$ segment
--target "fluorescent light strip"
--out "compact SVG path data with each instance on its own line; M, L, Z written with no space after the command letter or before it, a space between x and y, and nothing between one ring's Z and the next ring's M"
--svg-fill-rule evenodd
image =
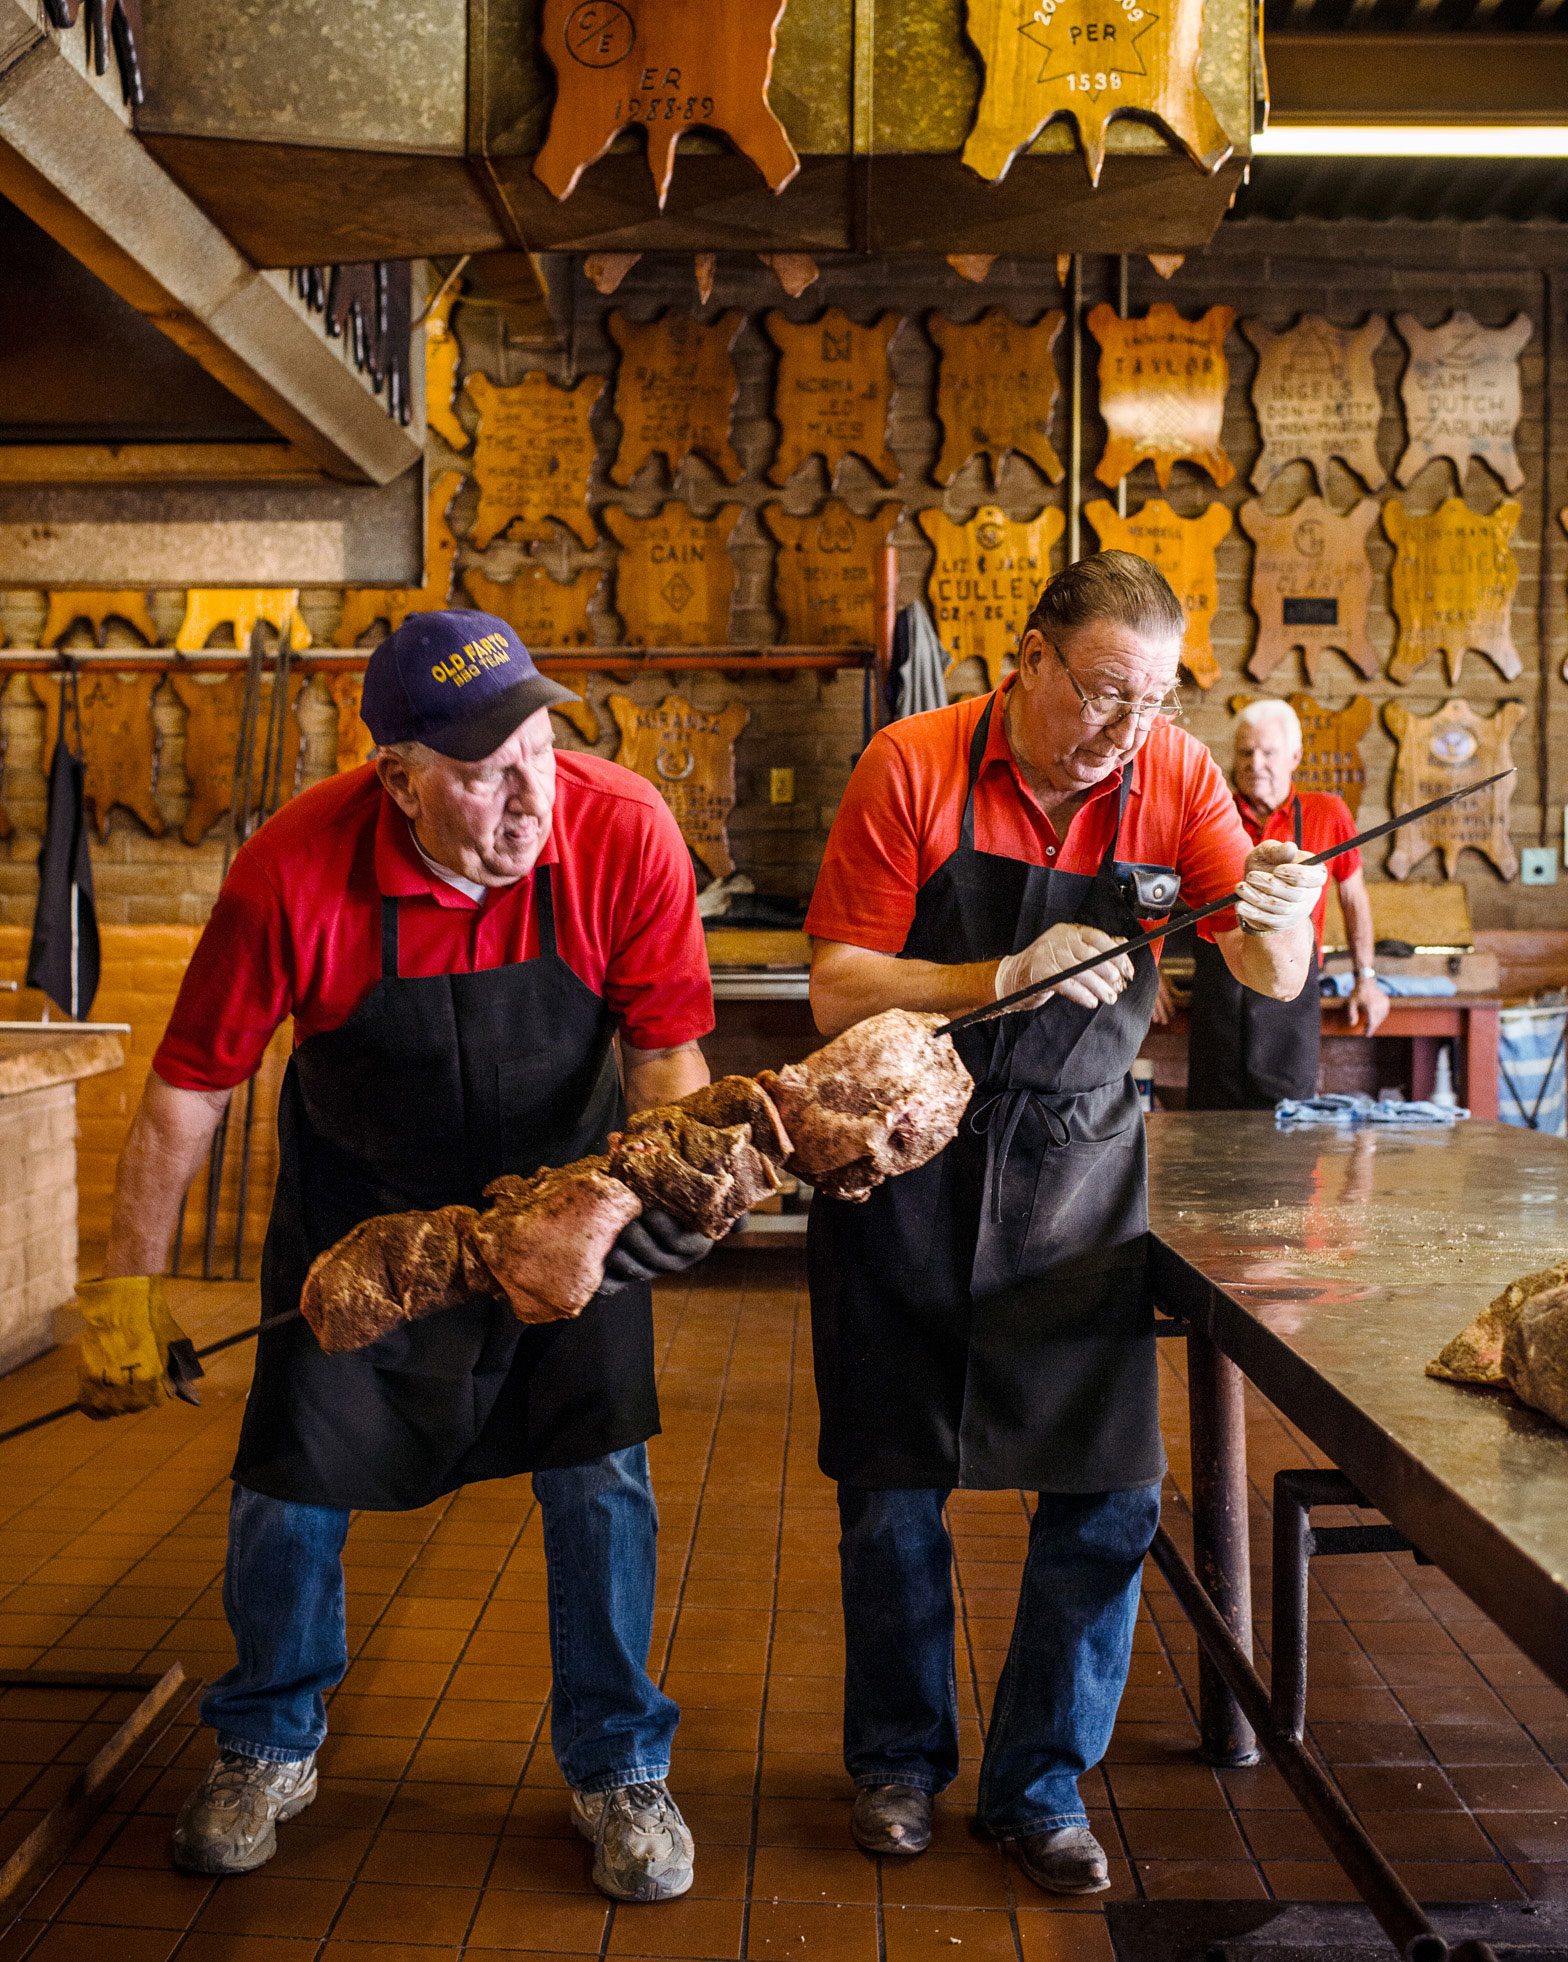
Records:
M1339 125L1308 125L1273 122L1267 131L1253 138L1253 153L1260 157L1289 156L1329 158L1480 158L1519 160L1568 158L1568 126L1492 125L1375 126Z

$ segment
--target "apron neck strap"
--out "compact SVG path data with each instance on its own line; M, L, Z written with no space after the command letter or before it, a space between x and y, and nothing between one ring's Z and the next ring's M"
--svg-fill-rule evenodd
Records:
M1120 891L1115 872L1124 820L1132 783L1132 765L1126 762L1121 768L1117 797L1117 815L1115 827L1103 854L1096 876L1100 881L1108 881Z
M977 725L969 750L967 793L960 828L960 849L973 853L975 846L974 808L976 787L987 745L992 716L999 696L994 693L987 702Z

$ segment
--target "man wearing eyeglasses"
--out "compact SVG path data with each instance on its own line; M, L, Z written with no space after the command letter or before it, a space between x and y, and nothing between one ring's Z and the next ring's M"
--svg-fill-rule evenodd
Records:
M1141 1563L1155 1530L1164 1457L1158 1426L1155 1347L1145 1274L1146 1148L1130 1067L1148 1027L1158 977L1149 951L1117 952L1144 925L1128 900L1134 869L1171 868L1190 905L1242 888L1238 905L1202 927L1243 985L1282 1000L1299 992L1312 949L1311 910L1325 879L1287 840L1250 846L1223 775L1205 748L1175 724L1183 609L1161 574L1144 560L1113 550L1081 560L1048 582L1027 622L1015 673L989 696L898 722L876 736L857 765L834 825L810 911L813 1013L826 1034L893 1006L956 1015L1038 982L1038 1005L955 1038L977 1086L960 1136L927 1167L880 1186L863 1206L816 1196L808 1244L822 1470L838 1481L846 1648L845 1758L857 1790L851 1831L869 1853L916 1855L931 1839L933 1801L960 1766L946 1497L955 1488L1038 1493L1008 1659L998 1685L979 1778L978 1821L1049 1891L1093 1894L1109 1885L1107 1858L1090 1830L1077 1780L1104 1755L1129 1666ZM1104 962L1057 989L1052 975L1101 952Z

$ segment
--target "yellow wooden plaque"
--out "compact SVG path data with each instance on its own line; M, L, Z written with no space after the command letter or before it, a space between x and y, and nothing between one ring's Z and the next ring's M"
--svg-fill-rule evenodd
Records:
M670 809L688 845L715 879L735 870L727 844L726 821L735 801L734 743L750 716L745 706L736 701L717 714L699 710L675 693L655 708L641 706L622 694L612 694L607 700L620 732L621 743L615 760L653 783Z
M1412 516L1393 498L1383 505L1383 527L1397 550L1391 577L1391 604L1398 623L1398 638L1388 673L1396 682L1408 682L1439 649L1446 655L1450 686L1458 683L1467 650L1485 654L1508 680L1520 675L1522 663L1512 640L1510 610L1520 571L1510 544L1522 507L1513 500L1501 502L1489 516L1475 512L1461 498L1451 497L1426 516Z
M731 310L709 325L672 310L650 323L634 323L617 311L608 317L607 330L622 352L615 380L614 408L622 428L614 480L626 484L652 455L662 452L673 474L687 455L696 453L727 479L739 477L742 468L729 443L729 421L737 389L729 351L744 314Z
M472 471L480 487L480 500L472 534L472 544L481 549L516 523L520 538L546 538L543 521L551 515L567 523L587 547L597 542L586 502L596 443L589 426L591 413L605 386L604 376L584 375L571 389L559 388L537 369L513 387L500 388L482 373L468 376L463 389L480 413Z
M167 824L153 793L157 736L152 716L152 700L163 678L160 674L118 674L95 671L79 675L78 688L86 775L84 797L102 839L107 833L110 810L117 805L133 813L154 837L163 835ZM59 721L60 678L50 674L31 677L45 706L45 755L52 758ZM73 718L67 705L66 732L74 737Z
M462 284L458 281L430 310L425 319L426 413L428 424L456 451L465 451L472 439L456 415L457 373L461 356L460 345L451 322L452 311L462 296Z
M864 328L835 307L810 324L791 323L778 311L767 314L767 333L780 351L774 410L781 429L779 450L771 470L773 481L783 484L807 457L822 455L830 477L845 454L856 453L888 482L896 481L900 468L886 446L886 425L891 393L886 350L900 320L887 314Z
M934 471L936 482L946 483L973 454L987 453L993 473L1010 450L1031 460L1055 484L1065 473L1050 436L1060 388L1053 350L1065 316L1058 310L1049 311L1033 326L1021 326L1000 306L969 325L951 322L935 311L928 317L927 328L940 353L935 411L942 428L942 448Z
M392 589L349 588L345 591L343 609L333 643L340 648L355 647L365 632L380 620L391 633L412 613L444 609L448 604L458 543L446 517L447 508L465 480L459 471L442 472L431 487L427 502L426 567L421 587Z
M146 592L141 590L80 589L48 592L46 621L39 638L40 647L55 647L80 619L91 625L96 646L104 648L106 623L111 618L117 618L143 638L148 645L157 644L157 629L149 613Z
M1392 800L1395 814L1510 767L1512 736L1527 712L1524 703L1506 702L1490 717L1482 717L1463 699L1449 699L1433 716L1417 716L1400 700L1384 704L1383 719L1398 746ZM1506 880L1516 877L1518 863L1509 835L1509 814L1516 777L1512 776L1397 833L1386 867L1391 878L1402 879L1433 850L1440 852L1444 878L1451 878L1461 850L1472 848L1489 858Z
M997 506L984 506L968 524L956 524L938 509L919 513L918 522L936 550L926 589L939 638L949 657L948 673L971 656L983 661L991 687L999 684L1005 661L1015 654L1031 607L1051 573L1050 552L1066 528L1063 512L1051 507L1031 522L1011 522Z
M1341 653L1364 678L1376 674L1380 658L1367 639L1367 616L1372 587L1372 569L1366 553L1366 537L1380 514L1375 499L1362 499L1346 514L1337 513L1319 497L1309 497L1286 515L1270 515L1256 499L1243 505L1237 514L1242 530L1255 542L1251 602L1259 622L1258 641L1245 667L1254 678L1264 680L1298 647L1302 650L1310 682L1317 685L1320 665L1330 651Z
M531 650L593 647L593 638L587 608L600 582L600 572L594 567L581 568L570 582L559 582L537 561L525 561L512 581L492 581L474 566L465 569L461 580L475 606L508 622ZM599 739L599 718L586 697L578 702L552 705L552 712L562 715L590 745ZM559 674L554 677L567 687L580 688L586 683L586 675Z
M1109 438L1095 475L1114 486L1143 459L1153 459L1159 487L1167 487L1174 462L1180 458L1201 465L1221 487L1236 473L1220 442L1229 369L1222 347L1235 314L1228 306L1212 306L1197 322L1186 321L1169 302L1156 302L1144 318L1120 319L1113 308L1103 302L1089 313L1087 323L1101 345L1099 368L1100 407Z
M1303 755L1293 779L1301 792L1321 792L1339 796L1354 815L1358 810L1366 785L1366 772L1358 744L1371 724L1373 709L1369 699L1356 695L1342 710L1326 709L1306 692L1295 692L1287 697L1302 726ZM1259 697L1250 693L1231 696L1228 706L1235 713Z
M342 773L358 768L371 759L375 752L375 740L359 713L363 682L362 672L333 676L328 687L338 710L337 772Z
M778 24L788 0L724 0L723 9L710 11L687 0L543 0L542 45L557 74L557 95L545 144L534 160L534 173L558 200L571 194L586 167L604 154L621 128L641 128L646 134L648 162L662 211L672 178L676 144L682 135L700 126L720 130L758 167L771 190L780 191L797 174L800 160L767 98Z
M680 648L723 646L728 640L733 568L726 544L740 507L724 506L712 519L698 519L682 504L670 503L654 519L637 519L618 509L606 509L604 521L621 547L616 573L616 600L628 644Z
M1452 460L1461 489L1469 457L1480 458L1511 492L1526 481L1515 451L1515 435L1521 414L1519 353L1534 331L1529 317L1522 312L1504 329L1482 329L1468 312L1459 310L1442 327L1426 330L1411 313L1396 315L1395 324L1410 350L1410 359L1400 382L1410 441L1394 472L1399 485L1408 485L1433 458L1445 456Z
M877 632L878 563L897 516L896 508L883 506L873 519L860 519L838 504L828 504L816 517L792 517L775 508L767 514L767 527L780 546L775 562L775 598L784 622L784 639L795 646L874 646Z
M1102 549L1120 549L1142 557L1160 568L1181 601L1188 620L1181 660L1191 678L1202 688L1211 687L1221 671L1211 649L1212 624L1218 604L1217 544L1231 529L1231 513L1217 502L1192 519L1181 519L1164 500L1152 500L1124 519L1107 500L1095 500L1085 507L1084 515L1093 526Z
M243 671L218 677L170 674L170 685L187 712L185 767L193 801L180 833L187 845L198 845L218 820L231 812L236 760L239 752L246 678ZM288 706L283 718L284 747L280 777L282 802L293 794L302 737L294 710L305 679L294 673L289 680ZM254 752L254 791L260 794L260 774L274 682L270 675L263 683Z
M1262 491L1291 461L1304 460L1314 469L1320 490L1326 487L1328 460L1336 457L1370 489L1383 484L1386 474L1377 453L1376 438L1383 410L1372 358L1386 336L1386 321L1375 314L1358 328L1337 328L1319 315L1306 315L1287 331L1277 332L1258 319L1243 321L1242 330L1259 355L1251 393L1263 438L1263 448L1251 474L1254 487Z
M301 651L312 645L310 632L298 608L298 589L189 589L186 596L186 612L174 644L178 651L196 652L205 648L214 632L225 622L231 627L236 648L247 650L251 635L258 622L271 626L278 634L287 633L292 651Z
M963 161L989 181L1001 180L1017 155L1055 114L1066 113L1076 121L1091 182L1098 185L1105 153L1107 124L1117 115L1131 112L1159 123L1205 171L1219 167L1233 147L1198 84L1203 0L1096 0L967 0L967 35L980 51L986 75L974 128L963 150Z

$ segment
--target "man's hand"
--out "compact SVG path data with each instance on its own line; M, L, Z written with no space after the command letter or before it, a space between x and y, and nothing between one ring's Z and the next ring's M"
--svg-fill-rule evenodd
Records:
M998 965L994 996L998 1000L1033 982L1047 983L1050 977L1102 952L1113 957L1056 990L1044 985L1030 1007L1053 991L1086 1008L1114 1004L1134 975L1131 957L1113 953L1124 942L1096 928L1064 921L1049 928L1026 948L1003 959Z
M1281 933L1308 923L1327 878L1327 867L1302 863L1299 848L1287 841L1266 841L1248 853L1235 910L1245 929L1256 935Z
M1358 1010L1366 1016L1365 1036L1372 1037L1390 1013L1390 999L1373 977L1357 980L1348 1002L1348 1018L1351 1028L1360 1026Z
M78 1405L87 1415L100 1419L147 1410L173 1395L196 1405L201 1400L193 1385L204 1374L191 1342L165 1305L161 1279L138 1275L78 1284L77 1303L84 1317L78 1375Z
M648 1208L622 1230L606 1258L604 1280L594 1299L604 1299L630 1284L684 1271L709 1255L716 1243L701 1233L681 1226L671 1215L657 1208ZM745 1227L747 1216L742 1215L729 1230L736 1231Z
M1164 977L1160 975L1158 979L1156 997L1151 1016L1151 1024L1160 1028L1169 1025L1173 1018L1175 1011L1174 1002Z

